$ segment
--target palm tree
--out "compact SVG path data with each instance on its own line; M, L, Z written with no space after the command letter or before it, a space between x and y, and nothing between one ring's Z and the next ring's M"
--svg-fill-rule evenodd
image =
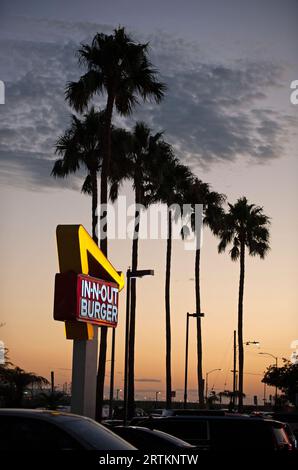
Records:
M201 232L201 221L195 220L198 216L196 209L196 204L203 204L203 209L202 220L203 224L209 227L214 234L218 233L223 214L222 204L225 200L225 195L210 190L209 184L203 182L196 177L187 196L193 207L191 219L192 230L195 232L199 229ZM201 318L199 315L196 319L197 327L197 371L198 389L199 403L202 407L204 403L204 384L203 373L202 350L202 335ZM201 308L201 247L198 240L196 244L195 263L195 287L196 309L196 313L201 314ZM200 237L200 233L196 233L197 241Z
M65 399L65 395L63 392L59 391L55 391L51 392L43 392L39 394L39 398L46 409L52 410L56 410L60 404L62 404L64 397Z
M235 392L229 390L225 390L218 393L218 394L220 401L220 405L222 402L222 398L225 397L230 399L229 405L229 409L233 410L234 407L233 402L233 398L239 398L239 391L235 391ZM245 398L245 394L243 393L242 392L242 397Z
M220 240L218 247L219 253L224 252L229 244L233 245L229 253L231 257L232 261L240 260L240 273L238 303L238 340L239 362L239 410L243 409L243 382L244 360L243 337L243 305L245 272L245 261L246 247L250 256L258 256L263 260L270 248L269 241L269 228L270 220L263 212L263 208L249 203L246 197L242 197L233 205L229 203L229 210L224 216L222 226L218 233Z
M160 132L153 135L147 125L139 121L135 126L131 135L127 139L127 145L126 158L117 158L116 154L112 163L110 196L113 202L117 197L120 186L126 179L132 181L135 195L135 206L134 229L132 248L132 260L131 267L133 271L137 270L138 264L138 248L141 207L147 207L157 200L158 187L161 178L156 176L160 171L163 162L170 157L171 153L170 147L162 138L162 133ZM133 277L131 280L131 302L130 321L129 354L128 391L128 407L129 415L132 416L134 412L134 378L135 344L136 304L136 281Z
M218 393L217 395L216 392L213 390L211 390L208 397L206 397L207 401L208 408L210 407L212 409L214 408L214 404L217 402L220 402L221 399Z
M87 169L87 175L82 187L82 192L91 194L92 198L92 237L96 243L98 242L97 229L97 213L98 195L97 176L102 164L102 142L100 130L103 130L104 118L104 112L97 112L92 107L89 112L85 114L82 120L72 114L70 128L57 140L56 147L56 153L61 157L55 161L52 172L53 177L64 177L77 172L83 167Z
M172 389L171 376L171 314L170 297L171 275L172 241L172 230L173 218L177 216L175 209L179 208L178 212L181 214L181 209L185 199L185 195L189 190L193 177L193 175L188 167L180 163L178 159L174 157L173 152L170 146L166 144L168 150L166 155L156 165L157 172L154 173L157 179L154 185L156 189L155 199L166 204L168 209L168 232L166 254L165 296L166 341L166 406L170 409L172 400L171 393Z
M101 206L107 205L108 180L109 168L111 157L111 140L112 118L114 106L120 115L127 116L131 114L140 96L144 101L153 98L156 102L160 102L164 95L165 85L156 79L157 72L152 66L148 58L148 44L140 44L135 42L126 33L123 27L116 28L111 36L101 33L96 34L91 44L83 44L78 52L79 63L87 67L87 72L76 82L69 82L66 88L66 98L69 103L76 111L81 112L86 109L91 99L97 94L106 94L106 102L104 118L103 147L103 159L101 173ZM101 225L100 238L100 245L103 252L107 255L107 238L104 230ZM105 215L101 214L101 218L105 218Z
M66 89L66 99L75 110L81 112L85 109L92 98L97 94L105 93L106 97L105 118L103 138L103 159L101 171L100 204L100 246L104 254L107 255L107 239L105 231L106 208L108 196L108 180L111 157L111 126L114 107L120 115L126 116L131 114L140 97L143 101L152 98L157 102L162 100L166 88L164 84L157 80L157 72L150 62L148 56L148 50L149 44L142 44L134 42L131 37L127 35L123 27L119 27L110 35L97 32L91 44L83 44L78 52L80 64L86 66L87 72L81 76L78 82L70 82ZM101 327L101 336L97 382L97 394L96 415L97 419L101 419L103 399L107 342L107 327Z

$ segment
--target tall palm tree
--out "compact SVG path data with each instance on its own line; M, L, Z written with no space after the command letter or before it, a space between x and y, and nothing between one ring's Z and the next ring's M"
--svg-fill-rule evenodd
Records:
M198 214L195 208L197 204L203 204L202 223L209 227L214 234L218 233L223 215L222 205L225 200L226 196L211 190L209 184L203 182L196 177L187 196L188 202L192 203L193 209L191 219L192 230L195 232L202 229L201 222L196 220ZM202 349L202 333L201 318L199 315L196 319L197 333L197 369L198 391L199 403L202 407L204 403L204 385L203 372ZM201 314L201 247L198 241L196 245L195 262L195 287L196 309L196 313ZM200 233L196 233L197 240L200 240Z
M166 88L164 84L157 80L157 72L150 62L148 56L148 44L142 44L134 42L131 37L127 35L123 27L118 27L111 35L97 33L93 39L91 45L83 44L78 52L79 62L87 68L87 72L76 82L70 82L66 89L66 99L74 109L80 112L85 109L92 98L97 94L106 94L105 120L105 128L103 136L103 159L101 171L100 204L100 246L105 255L107 255L107 239L105 231L106 208L108 196L108 180L111 155L111 126L114 107L120 115L126 116L131 114L140 97L143 101L152 98L157 102L162 100ZM97 382L97 394L96 415L97 419L101 419L103 399L107 343L107 327L101 327L101 336Z
M177 216L176 209L179 208L178 212L181 216L181 210L182 206L185 201L185 194L189 192L189 188L192 183L193 175L188 167L180 163L178 159L174 157L173 151L170 146L166 144L168 149L167 154L156 165L157 171L153 172L156 178L154 184L156 189L155 200L166 204L168 209L168 230L166 254L165 293L165 309L166 331L166 404L167 408L171 407L172 398L171 393L172 389L171 372L171 308L170 299L171 277L172 241L172 231L173 219Z
M231 257L232 261L240 260L240 273L238 303L238 340L239 362L239 399L238 406L241 411L243 407L243 382L244 360L243 335L243 305L245 272L245 260L246 248L250 256L258 256L263 260L270 248L269 239L269 230L270 220L264 213L262 207L253 204L249 204L245 196L238 199L234 205L229 204L229 209L223 219L223 224L218 233L220 240L218 247L219 253L224 252L229 244L232 246L229 253Z
M127 35L123 27L118 27L111 35L97 33L93 39L91 45L83 43L78 52L79 63L87 68L87 72L76 82L69 82L66 88L66 98L69 103L76 111L81 112L86 109L91 99L97 94L106 94L103 140L103 159L101 173L101 206L107 205L108 187L108 176L111 157L111 138L112 118L114 107L120 115L127 116L131 114L140 96L144 101L153 98L156 102L160 102L164 95L165 85L157 80L157 71L153 67L148 58L148 44L142 44L134 42L131 37ZM103 252L107 255L107 238L103 226L101 226L100 237L100 245ZM101 214L101 218L105 218L105 215Z
M89 193L92 197L92 237L96 243L98 242L97 229L97 223L98 219L97 215L98 193L97 176L102 164L102 139L100 131L103 129L104 121L104 112L96 112L92 107L89 112L85 113L83 119L80 119L73 114L71 118L71 125L57 141L56 146L56 153L61 157L55 161L52 171L54 177L64 177L77 172L83 167L87 170L87 175L82 187L82 192Z
M141 206L148 207L151 203L156 202L157 187L160 183L160 178L156 177L164 160L168 159L171 154L170 146L162 139L162 133L152 134L148 126L141 122L137 122L127 144L126 158L114 158L112 164L111 178L112 182L110 190L110 196L113 202L116 198L120 187L124 180L131 180L133 185L135 196L135 206L134 229L132 248L132 258L131 267L133 271L137 270L138 264L138 249ZM136 313L136 281L133 277L131 280L131 300L130 321L129 344L128 398L128 408L129 416L132 416L134 412L134 375L135 353L135 335Z

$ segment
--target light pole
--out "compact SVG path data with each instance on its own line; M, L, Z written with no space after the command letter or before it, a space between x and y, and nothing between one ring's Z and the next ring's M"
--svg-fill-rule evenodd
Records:
M159 391L156 391L155 394L155 407L157 408L158 399L158 395L162 392Z
M223 369L219 368L216 368L211 370L207 372L206 373L206 396L205 394L206 401L206 405L208 401L208 399L207 401L208 397L208 377L210 373L211 375L211 373L216 371L220 371Z
M234 330L233 335L234 340L233 343L233 371L232 369L233 377L233 395L232 399L233 407L234 409L236 402L237 382L237 369L236 365L237 359L237 351L236 334L236 330ZM257 345L259 348L260 342L258 341L246 341L243 343L247 346L248 346L252 344Z
M184 407L186 410L187 402L187 391L188 371L188 353L189 333L189 317L193 317L196 318L200 317L204 317L205 313L193 313L191 314L187 312L186 317L186 341L185 360L185 374L184 393Z
M121 390L123 389L117 389L116 392L116 400L119 401L119 392L123 391Z
M269 356L275 359L275 366L277 370L278 367L278 357L273 355L274 354L263 352L259 352L260 355L264 355ZM277 404L277 385L275 388L275 407Z
M237 368L236 370L237 353L236 334L236 330L234 330L233 337L234 337L233 344L233 386L233 395L232 397L233 409L235 408L236 400L236 380Z
M51 393L53 394L55 390L55 382L54 375L54 371L51 371Z
M130 304L131 286L131 282L130 282L132 278L141 278L149 275L154 276L154 270L146 269L148 270L137 270L133 271L129 268L126 274L127 281L126 294L126 314L125 337L125 352L124 375L124 425L127 425L128 405L128 377L129 355L129 344L130 322Z

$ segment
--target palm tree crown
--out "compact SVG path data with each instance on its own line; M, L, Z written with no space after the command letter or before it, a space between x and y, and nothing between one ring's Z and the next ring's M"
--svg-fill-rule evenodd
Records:
M76 173L84 165L87 169L89 174L94 171L98 172L101 166L102 154L101 130L103 129L103 112L96 112L93 107L84 115L82 120L73 114L71 117L71 125L62 136L59 137L56 143L56 152L60 157L55 163L51 174L56 177L65 177L72 173Z
M135 194L136 203L144 205L146 207L156 200L157 185L160 185L161 177L157 177L157 173L159 172L161 167L170 154L170 147L162 138L162 132L152 134L151 130L144 122L137 122L134 127L132 133L130 133L123 131L122 146L122 152L115 153L111 166L111 173L110 178L111 182L110 193L110 197L112 201L116 200L121 184L126 180L131 180Z
M144 100L152 97L157 103L162 99L166 88L164 84L155 79L157 72L148 59L148 44L140 44L133 41L126 33L123 27L116 28L111 36L101 33L96 34L91 45L83 44L78 52L80 63L87 66L87 72L76 82L69 82L66 89L66 98L77 111L82 112L96 93L106 92L114 100L117 111L122 115L130 115L133 108L138 102L138 95Z
M85 114L82 120L72 114L70 127L65 132L57 141L56 146L56 153L61 157L56 160L51 174L55 177L64 177L77 172L83 167L87 169L87 175L82 187L82 192L92 195L92 236L96 243L98 242L97 233L97 223L98 219L97 215L98 195L97 175L102 165L103 154L102 149L102 133L104 125L104 112L98 112L91 108L91 110Z
M229 211L224 217L222 227L219 232L221 240L218 246L219 253L225 251L228 245L233 244L230 252L231 260L237 261L240 255L241 245L245 246L248 250L251 256L259 256L262 260L266 255L270 249L269 240L269 227L270 219L263 212L263 208L252 204L248 204L246 197L242 197L233 205L229 203Z

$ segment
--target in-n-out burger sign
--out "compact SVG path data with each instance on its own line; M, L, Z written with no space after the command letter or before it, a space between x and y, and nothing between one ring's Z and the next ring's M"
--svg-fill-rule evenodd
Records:
M99 279L89 276L69 272L62 274L56 274L55 285L54 319L62 321L73 321L88 322L100 326L107 326L116 327L118 320L118 303L119 289L117 284Z
M118 294L119 290L117 285L93 278L89 279L82 276L78 276L78 314L77 319L83 321L88 321L96 323L108 322L114 325L116 325L118 321Z
M54 314L54 319L65 322L66 339L93 339L93 325L100 326L116 327L118 320L118 296L124 285L124 274L117 271L90 236L82 225L59 225L56 232L60 273L56 274L55 279Z

